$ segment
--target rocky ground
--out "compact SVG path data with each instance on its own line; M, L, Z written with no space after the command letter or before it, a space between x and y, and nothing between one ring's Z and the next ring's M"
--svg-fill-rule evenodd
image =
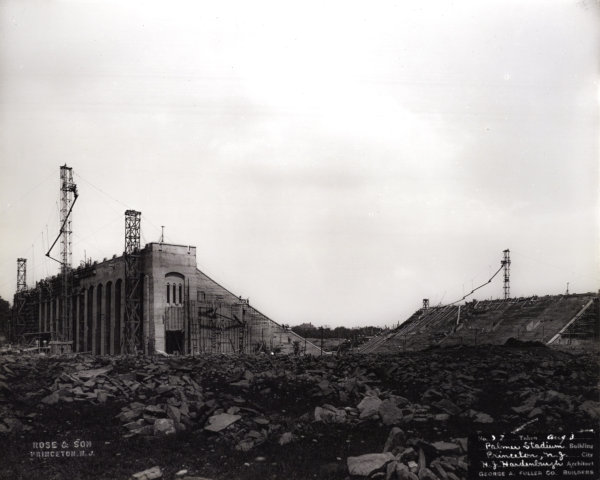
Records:
M146 357L36 356L2 355L0 363L0 479L176 479L328 479L365 478L431 480L467 479L467 437L475 432L546 431L557 433L595 427L600 419L598 355L562 352L541 346L517 344L512 346L458 347L391 356L291 357L264 356Z

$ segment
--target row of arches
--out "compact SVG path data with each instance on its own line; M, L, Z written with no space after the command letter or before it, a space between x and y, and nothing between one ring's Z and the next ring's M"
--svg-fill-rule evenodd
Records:
M121 339L123 334L125 301L124 284L122 279L83 288L72 298L71 325L63 325L59 313L61 309L60 299L56 298L40 303L40 331L48 332L55 336L69 337L73 342L73 351L80 352L89 352L102 355L109 354L117 354L121 352Z

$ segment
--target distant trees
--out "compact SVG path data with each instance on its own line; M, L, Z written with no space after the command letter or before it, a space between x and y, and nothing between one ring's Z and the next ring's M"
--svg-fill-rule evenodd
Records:
M322 338L326 339L333 338L344 338L350 340L367 336L372 336L376 335L382 331L382 328L372 326L351 328L343 327L336 327L332 329L328 327L323 328L304 323L298 326L291 327L292 331L305 338Z
M5 300L0 297L0 336L8 337L8 332L10 319L11 317L10 306L9 302Z

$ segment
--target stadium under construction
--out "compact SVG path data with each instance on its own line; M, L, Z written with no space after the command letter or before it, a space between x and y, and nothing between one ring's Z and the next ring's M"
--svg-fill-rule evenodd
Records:
M85 352L102 355L166 352L184 354L273 352L318 354L320 349L255 309L247 300L235 295L196 268L196 247L158 242L140 246L141 213L132 209L125 212L125 246L123 254L100 262L87 261L76 268L72 267L71 235L72 229L70 216L78 196L72 169L65 165L60 168L61 190L61 207L60 234L45 255L60 263L60 274L37 282L33 288L28 288L26 280L26 258L17 259L17 284L9 333L10 342L45 348L52 353ZM60 254L58 259L51 257L53 248L60 240Z
M133 210L125 211L124 253L101 262L88 260L73 269L71 242L71 213L78 197L72 167L60 166L60 232L46 255L60 264L60 273L37 282L31 289L27 285L27 259L17 258L17 284L9 330L9 341L55 353L84 352L102 355L166 352L184 354L277 352L303 354L320 354L320 348L264 315L242 298L224 288L197 268L195 247L157 242L140 245L141 212ZM593 293L521 298L512 298L510 294L510 251L505 249L498 269L490 279L455 302L444 305L430 306L428 298L423 300L423 306L396 328L372 339L360 348L361 353L390 353L461 344L504 343L512 338L549 344L586 346L598 344L600 329L599 294ZM504 299L476 301L473 295L502 273ZM59 258L52 257L53 249L60 242Z

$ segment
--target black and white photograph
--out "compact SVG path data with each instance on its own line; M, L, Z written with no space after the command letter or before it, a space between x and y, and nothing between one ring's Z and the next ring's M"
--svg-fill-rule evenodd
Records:
M600 0L273 1L133 0L0 0L0 480L600 480Z

